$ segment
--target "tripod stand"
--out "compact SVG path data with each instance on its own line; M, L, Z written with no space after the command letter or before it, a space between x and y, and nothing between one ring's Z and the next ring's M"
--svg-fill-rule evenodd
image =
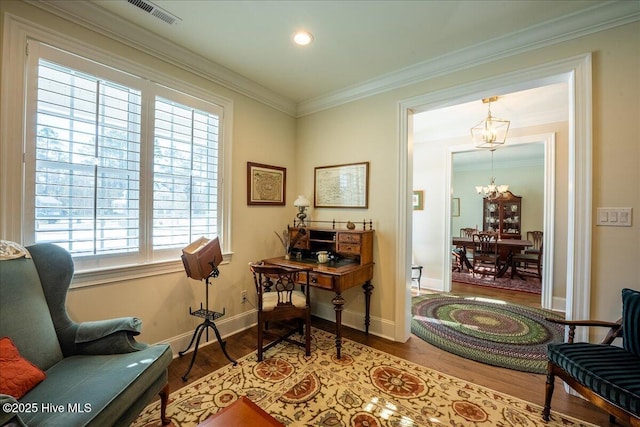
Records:
M205 282L206 291L205 294L205 300L206 308L202 308L202 302L199 309L195 311L189 310L190 315L205 319L202 323L197 326L190 342L188 346L185 350L178 352L179 356L183 356L191 347L195 343L195 347L189 367L182 379L186 381L195 361L202 333L207 330L206 339L208 342L208 328L212 328L223 352L227 359L235 366L238 363L230 357L226 350L226 342L222 340L219 332L215 324L215 320L221 317L226 313L224 307L222 313L209 310L209 289L210 279L218 277L219 271L213 263L210 263L213 268L210 274L206 277Z

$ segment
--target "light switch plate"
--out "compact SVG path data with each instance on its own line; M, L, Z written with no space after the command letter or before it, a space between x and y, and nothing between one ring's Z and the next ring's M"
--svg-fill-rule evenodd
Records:
M597 208L597 214L596 225L603 226L632 226L631 222L632 216L632 208L610 208Z

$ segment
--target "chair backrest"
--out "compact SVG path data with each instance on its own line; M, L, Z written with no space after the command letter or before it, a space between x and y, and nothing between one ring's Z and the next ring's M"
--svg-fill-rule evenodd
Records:
M622 290L623 313L622 320L622 329L623 347L628 351L636 356L640 357L640 292L626 288Z
M250 269L253 274L255 287L258 298L258 310L277 310L297 307L300 308L302 302L294 292L297 284L301 281L306 285L304 288L304 306L310 307L309 278L309 272L313 270L310 268L295 269L271 265L257 264L250 264ZM269 297L274 296L271 298L264 298L267 293Z
M50 312L51 303L46 295L47 291L44 281L47 277L55 275L61 271L64 275L69 277L69 282L60 284L65 288L63 295L63 305L73 268L72 263L62 261L57 258L57 253L64 252L70 260L68 253L59 247L51 248L51 244L40 244L28 248L30 253L29 258L24 257L0 261L0 330L0 336L9 336L14 343L22 356L43 370L47 370L63 358L63 353L57 333L56 316ZM49 260L42 256L42 252L38 249L54 249ZM48 271L40 271L43 262L52 264L46 264Z
M475 228L461 228L460 231L460 237L463 237L472 238L473 234L477 233L479 231Z
M532 241L533 245L530 249L540 250L543 240L543 232L541 231L528 231L527 234L527 240Z
M475 255L497 255L498 249L496 242L497 240L497 234L494 232L481 232L473 234L473 247Z

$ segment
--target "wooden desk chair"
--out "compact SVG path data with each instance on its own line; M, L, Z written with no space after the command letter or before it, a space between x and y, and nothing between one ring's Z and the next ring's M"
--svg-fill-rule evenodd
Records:
M460 251L464 251L464 254L469 261L472 261L473 257L473 251L469 250L463 246L457 246L452 253L452 255L455 259L456 255L453 252L457 252L458 258L460 257ZM460 229L460 237L470 238L471 239L474 234L478 233L477 228L466 227ZM458 263L459 269L461 272L464 267L464 263Z
M481 232L473 235L473 271L474 277L476 273L483 275L484 277L488 273L492 273L494 281L499 271L500 259L498 252L497 237L497 233L493 232Z
M250 264L250 269L253 274L257 294L258 328L257 334L258 344L257 355L258 361L263 361L263 353L280 342L284 341L304 347L306 356L310 356L311 333L310 329L311 319L311 310L309 286L309 274L313 268L305 268L295 269L263 264ZM278 334L268 330L269 321L285 323L285 332ZM304 337L303 341L295 340L290 337L297 332ZM265 335L276 339L265 345ZM299 285L300 278L305 281L306 285ZM293 322L296 327L290 327ZM299 286L300 290L295 288Z

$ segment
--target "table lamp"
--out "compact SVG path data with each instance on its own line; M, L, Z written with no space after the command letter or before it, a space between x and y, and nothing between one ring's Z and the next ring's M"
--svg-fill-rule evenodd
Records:
M310 205L310 201L303 195L299 195L297 199L293 202L294 206L298 208L298 212L296 216L297 216L298 220L296 227L305 227L306 225L304 221L307 216L305 212Z

